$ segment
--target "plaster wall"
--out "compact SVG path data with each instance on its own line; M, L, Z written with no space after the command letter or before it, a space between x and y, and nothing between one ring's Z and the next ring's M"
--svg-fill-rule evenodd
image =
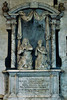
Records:
M60 56L62 59L62 64L61 69L65 72L61 74L61 91L63 95L66 99L64 100L67 100L67 56L66 55L67 51L67 47L66 49L67 45L66 41L67 31L67 0L65 3L64 1L65 9L63 18L61 18L61 22L59 36L59 52Z
M5 71L5 59L7 55L7 45L8 41L7 43L8 39L8 35L6 31L6 23L5 25L6 21L4 17L3 16L3 15L0 14L0 94L4 94L4 78L2 72L4 69Z

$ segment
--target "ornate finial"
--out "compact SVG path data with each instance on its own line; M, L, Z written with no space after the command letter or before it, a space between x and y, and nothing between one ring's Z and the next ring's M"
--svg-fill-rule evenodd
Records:
M64 3L60 3L58 7L58 10L61 12L65 10Z
M3 12L7 13L9 11L8 4L6 1L3 3L2 11L3 9Z

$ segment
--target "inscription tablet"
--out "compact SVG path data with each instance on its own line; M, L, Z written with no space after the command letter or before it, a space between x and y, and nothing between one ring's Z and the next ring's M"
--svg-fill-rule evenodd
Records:
M20 92L23 96L24 97L31 97L29 96L34 97L49 97L50 95L50 77L19 77L19 94Z

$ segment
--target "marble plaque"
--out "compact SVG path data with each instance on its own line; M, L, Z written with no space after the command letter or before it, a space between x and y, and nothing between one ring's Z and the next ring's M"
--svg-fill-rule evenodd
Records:
M50 77L19 77L19 93L23 94L23 97L50 97Z

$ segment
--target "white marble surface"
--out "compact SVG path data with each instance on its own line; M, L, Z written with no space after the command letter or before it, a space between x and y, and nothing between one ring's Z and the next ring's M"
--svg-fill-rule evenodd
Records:
M37 73L36 71L30 72L30 70L27 72L22 72L20 73L16 71L10 72L12 71L8 72L9 74L9 95L7 99L5 98L5 96L4 95L4 99L5 100L5 99L7 100L11 100L15 98L19 100L21 99L24 100L26 99L29 100L27 99L31 100L29 99L34 100L38 100L38 98L41 100L43 99L44 100L47 98L47 100L62 100L60 99L59 98L59 73L57 69L56 71L58 72L51 71L53 72L47 71L42 72L42 71ZM21 95L22 94L24 95Z
M4 70L3 73L10 72L63 72L63 70L57 69L53 70L55 69L51 70Z

